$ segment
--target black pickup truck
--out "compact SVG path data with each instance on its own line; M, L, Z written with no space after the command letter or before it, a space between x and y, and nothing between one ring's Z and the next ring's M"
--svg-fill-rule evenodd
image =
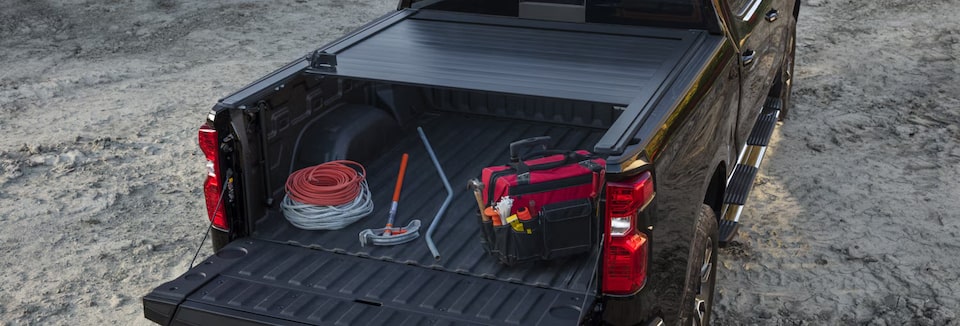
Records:
M509 324L532 325L593 324L709 324L715 284L718 245L735 237L742 209L775 124L786 115L789 102L799 0L402 0L398 9L287 65L216 103L199 130L200 145L207 159L208 176L204 187L215 253L176 279L162 284L143 298L145 318L164 325L331 324ZM617 191L617 212L608 203L611 197L599 195L596 245L590 253L560 259L507 266L485 253L480 243L476 201L464 185L484 167L505 163L510 142L536 136L551 136L554 148L587 149L606 160L605 193ZM280 209L288 175L301 168L343 158L363 163L375 208L374 213L340 230L310 231L291 226ZM416 131L419 126L428 134L439 162L454 187L453 200L431 235L443 257L436 260L421 238L397 247L360 246L359 231L383 226L401 153L410 153L398 223L417 218L430 225L447 192ZM617 219L618 232L611 233L611 219Z

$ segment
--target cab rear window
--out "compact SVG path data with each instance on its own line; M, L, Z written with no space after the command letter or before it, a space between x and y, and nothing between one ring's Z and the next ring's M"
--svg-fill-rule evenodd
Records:
M492 15L518 17L520 2L535 2L571 6L583 6L585 15L583 21L590 23L597 23L689 28L707 28L702 10L708 3L703 0L413 0L405 5L412 8L418 8Z

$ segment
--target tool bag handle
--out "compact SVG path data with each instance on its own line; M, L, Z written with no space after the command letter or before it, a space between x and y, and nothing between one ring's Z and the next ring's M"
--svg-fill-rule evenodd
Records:
M541 150L546 150L548 146L549 141L551 140L551 136L540 136L520 140L510 143L509 147L510 159L510 163L517 163L521 161L520 150L533 148L537 146L542 146Z
M537 151L524 155L522 159L510 164L517 172L518 175L532 171L545 170L561 167L567 165L576 163L590 159L592 157L574 151L562 150L545 150ZM552 156L555 155L564 155L563 159L558 161L533 165L528 165L526 161L545 157Z

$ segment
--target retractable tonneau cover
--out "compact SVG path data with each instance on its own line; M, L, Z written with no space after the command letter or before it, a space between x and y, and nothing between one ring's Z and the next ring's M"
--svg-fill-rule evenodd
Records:
M708 35L706 31L615 25L554 22L427 10L409 10L400 11L316 51L309 72L317 74L395 83L483 91L611 104L626 107L624 113L596 145L594 152L605 154L620 154L664 92L671 87L686 63L693 57Z
M423 10L419 11L407 10L320 50L336 57L335 69L313 72L345 77L526 95L622 105L628 105L645 90L658 88L701 32L615 25L592 25L522 20L511 18Z

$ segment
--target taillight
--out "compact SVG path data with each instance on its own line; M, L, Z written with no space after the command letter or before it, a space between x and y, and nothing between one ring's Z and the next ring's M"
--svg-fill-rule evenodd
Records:
M225 231L229 230L225 214L225 210L221 202L222 184L218 174L220 170L219 161L219 140L217 132L210 123L206 123L200 127L198 134L199 144L207 160L206 164L207 176L204 185L204 192L208 215L214 227Z
M641 289L645 281L648 255L648 240L646 235L639 230L638 219L641 212L652 200L654 196L653 181L649 170L628 181L622 182L608 182L606 187L605 230L605 239L603 258L602 292L606 294L621 295L627 295L635 293Z

